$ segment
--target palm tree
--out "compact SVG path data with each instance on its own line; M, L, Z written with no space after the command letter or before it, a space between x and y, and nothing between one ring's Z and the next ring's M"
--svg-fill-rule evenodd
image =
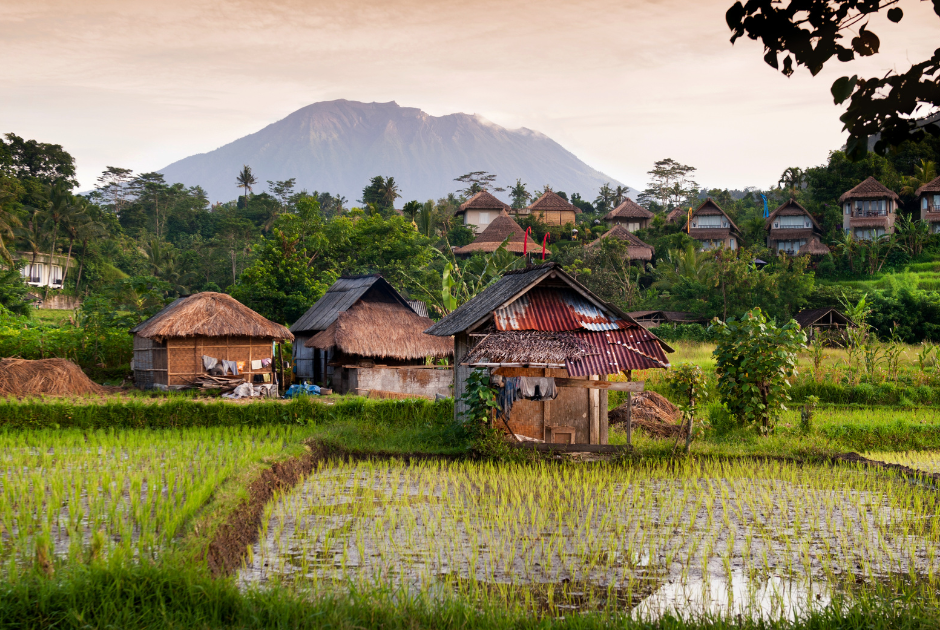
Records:
M237 176L236 180L237 184L236 187L243 188L246 208L248 203L248 194L253 191L253 185L259 183L252 173L250 166L244 164L242 171Z
M75 207L73 203L73 198L64 180L60 180L45 188L49 200L46 207L42 212L43 229L47 231L51 229L50 256L50 267L53 263L53 258L55 254L59 229L63 222L75 215Z
M5 261L12 267L14 263L12 256L5 246L4 238L13 239L15 234L14 229L21 226L20 219L10 211L5 209L5 204L14 198L13 192L8 187L0 187L0 260Z
M379 192L380 192L382 200L387 208L393 209L395 200L401 196L397 184L394 179L395 178L390 176L385 178Z
M77 224L75 238L81 243L82 249L82 255L76 283L76 289L79 285L82 277L85 259L88 251L88 243L108 236L104 225L87 216L85 221ZM113 244L114 240L107 240L104 242Z
M903 178L903 185L900 192L901 196L914 196L919 188L937 177L936 165L934 161L921 160L920 166L914 166L914 173L912 176Z
M615 208L624 202L627 197L630 188L619 184L613 191L612 203Z
M613 189L611 189L609 182L603 185L599 190L598 196L595 201L595 205L600 212L607 212L610 208L610 204L613 199L614 193Z
M70 266L71 256L73 245L78 236L80 226L91 219L87 216L88 201L86 198L78 196L73 198L73 203L63 217L61 223L65 233L68 237L69 243L67 258L67 262L63 274L63 282Z
M801 189L805 180L805 173L798 167L788 167L782 174L778 181L778 185L785 186L790 189L790 196L794 197L797 190Z
M928 223L923 221L916 220L904 215L898 217L895 225L896 229L896 237L902 244L905 250L913 257L919 256L930 236Z
M858 251L858 243L850 231L840 231L834 240L834 245L837 252L846 258L853 273L856 271L854 265L855 257Z

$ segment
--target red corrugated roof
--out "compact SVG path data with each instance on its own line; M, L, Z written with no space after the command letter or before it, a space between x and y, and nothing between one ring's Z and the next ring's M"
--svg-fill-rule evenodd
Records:
M576 361L566 361L566 368L570 376L582 376L614 374L627 370L662 369L670 365L659 342L643 328L600 332L582 331L574 334L583 339L599 350L597 354L588 355Z
M551 289L535 288L509 305L494 311L495 325L499 331L516 330L563 331L586 330L600 331L626 329L636 325L603 311L574 291L565 289Z

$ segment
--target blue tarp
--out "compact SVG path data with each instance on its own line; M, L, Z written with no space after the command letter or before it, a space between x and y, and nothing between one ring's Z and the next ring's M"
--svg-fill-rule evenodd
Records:
M295 384L290 386L283 396L286 398L292 398L299 395L320 395L320 388L316 385L309 385Z

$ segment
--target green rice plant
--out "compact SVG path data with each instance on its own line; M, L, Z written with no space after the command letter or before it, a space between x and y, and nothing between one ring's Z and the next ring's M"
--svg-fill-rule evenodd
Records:
M39 553L49 564L115 558L158 561L179 537L187 521L203 507L212 493L226 478L250 462L278 454L287 442L296 442L305 434L302 427L278 426L260 429L248 427L199 428L184 431L118 430L81 431L77 430L0 431L0 564L10 580L33 567Z
M279 584L306 593L366 592L371 589L405 590L433 601L448 592L472 602L486 602L530 613L560 614L567 610L639 611L645 614L683 613L745 614L770 602L776 610L790 610L839 596L860 596L870 588L900 588L912 578L935 589L937 533L938 495L890 471L766 462L688 459L588 466L526 465L430 461L407 465L395 461L321 462L301 486L279 496L268 513L266 530L238 574L241 584Z

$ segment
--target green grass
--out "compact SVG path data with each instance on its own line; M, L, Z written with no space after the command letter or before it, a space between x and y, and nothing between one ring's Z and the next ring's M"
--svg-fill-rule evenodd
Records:
M66 322L73 316L74 311L70 310L46 309L32 309L30 316L30 318L43 323L54 324L58 324Z

